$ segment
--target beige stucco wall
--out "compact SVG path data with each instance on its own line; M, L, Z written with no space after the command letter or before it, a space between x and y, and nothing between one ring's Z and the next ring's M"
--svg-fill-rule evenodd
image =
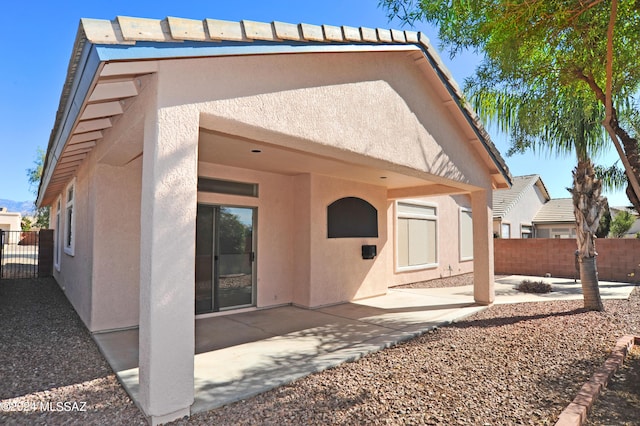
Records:
M303 305L314 307L383 294L387 291L388 279L387 258L391 251L388 247L386 220L386 191L385 187L350 182L324 176L312 175L310 181L310 238L311 244L309 264L310 272L310 290L308 305L301 301L295 301ZM378 238L327 238L327 207L336 200L351 196L361 198L373 205L378 210ZM362 259L361 245L377 245L378 256L372 260Z
M140 210L141 158L120 168L97 163L96 154L100 151L94 151L83 163L76 177L74 209L75 221L75 247L73 256L60 249L60 269L54 268L55 278L90 331L131 327L138 324L139 305L140 225ZM61 195L61 229L55 229L55 245L64 244L65 227L66 189ZM56 201L51 207L51 228L56 228Z
M94 171L93 202L95 206L94 215L94 225L93 252L95 259L92 275L93 288L91 322L92 330L99 330L123 328L137 325L139 314L140 240L140 225L141 157L124 166L120 167L103 164L97 164Z
M393 273L389 286L399 285L473 272L473 260L460 260L460 243L459 232L460 208L471 208L471 203L468 195L457 195L455 196L442 196L417 198L413 200L435 206L437 210L437 265L418 270L404 271L398 269L395 251L390 260L390 267ZM393 230L393 246L397 245L396 220L396 202L390 202L388 208L388 218L387 222L389 230ZM398 200L404 202L411 202L411 200Z
M360 164L384 166L425 178L443 180L450 179L488 187L489 176L478 154L468 141L473 136L468 125L462 128L445 103L446 95L435 90L407 53L387 53L300 55L275 55L162 61L159 65L161 102L168 106L194 102L202 113L200 123L205 128L324 155L334 156Z
M61 247L59 260L60 272L54 267L54 276L60 286L86 326L92 331L91 315L92 309L92 278L93 256L93 213L94 209L91 202L92 168L94 158L91 154L79 168L75 178L74 207L73 213L75 217L75 234L74 255L69 254ZM65 216L67 205L66 187L61 194L61 229L56 231L56 244L61 244L63 248L66 223ZM51 218L56 218L55 202L51 212ZM55 227L53 219L51 224Z
M288 55L171 60L159 62L157 76L141 80L141 94L125 103L125 111L78 170L76 215L77 225L76 257L61 254L62 272L55 275L91 331L137 325L139 313L140 251L141 214L143 118L153 113L190 117L185 123L326 157L332 157L355 164L387 169L430 181L449 184L462 181L461 188L490 188L490 176L471 143L469 126L462 126L445 103L446 95L431 86L433 75L419 71L408 53ZM459 205L469 205L465 198L437 197L439 208L438 268L396 274L393 250L394 208L384 187L311 174L291 176L200 162L198 175L260 183L259 199L198 193L198 202L258 207L257 303L260 308L289 302L304 306L318 306L385 293L387 286L448 275L467 272L473 270L473 261L460 262L457 235ZM362 197L378 209L379 238L330 240L326 238L326 205L344 196ZM374 261L361 259L362 244L377 244L379 254Z
M208 163L199 163L199 176L255 183L259 184L259 198L199 192L197 201L207 204L256 207L258 212L257 227L257 307L265 307L289 303L310 307L325 305L385 293L387 288L386 269L388 251L385 247L386 238L386 188L350 182L323 176L306 174L293 176L262 172ZM336 200L348 196L358 196L373 204L379 211L379 238L327 239L327 206ZM360 246L364 244L377 244L379 252L375 260L362 260Z

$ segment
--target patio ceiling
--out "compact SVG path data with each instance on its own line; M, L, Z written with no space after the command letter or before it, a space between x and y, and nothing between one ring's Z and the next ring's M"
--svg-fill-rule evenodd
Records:
M310 173L334 177L342 179L386 187L388 191L388 198L395 198L399 196L401 191L406 193L408 188L414 188L422 195L427 195L447 193L464 193L465 189L451 186L422 178L381 168L369 167L342 160L315 155L292 149L222 133L200 129L198 157L199 161L294 176L299 174Z

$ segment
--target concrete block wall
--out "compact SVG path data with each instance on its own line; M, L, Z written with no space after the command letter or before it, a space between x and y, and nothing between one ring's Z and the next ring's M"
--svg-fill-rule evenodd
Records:
M495 273L500 275L509 274L543 276L548 273L553 277L574 278L576 274L574 253L577 247L575 239L494 239L494 265ZM630 282L640 282L640 239L599 239L596 243L596 249L598 253L597 264L599 279L605 281Z

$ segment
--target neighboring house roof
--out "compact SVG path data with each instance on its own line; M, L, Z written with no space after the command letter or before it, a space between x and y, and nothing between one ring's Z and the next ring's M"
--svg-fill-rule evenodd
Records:
M483 156L491 174L494 188L509 187L512 179L506 164L459 88L425 35L419 32L342 26L255 22L246 20L235 22L211 19L193 20L170 17L163 20L145 19L118 16L114 21L90 19L81 20L59 106L48 146L38 198L39 205L52 203L55 195L61 192L83 160L103 136L103 132L112 126L112 119L123 113L121 100L136 96L138 91L134 78L157 71L154 60L221 56L332 52L405 51L415 54L416 65L432 67L449 95L452 109L459 111L478 137L470 141ZM120 66L124 61L137 61L135 71L128 67L126 76Z
M547 201L550 197L546 188L539 175L533 174L534 175L517 176L512 179L512 187L508 189L493 190L493 217L496 219L503 218L518 202L523 196L527 189L534 185L536 185Z
M638 214L633 207L617 206L610 206L610 213L613 217L619 213L623 211L626 211L635 216L639 215Z
M573 201L571 198L560 198L550 200L542 206L533 219L533 224L571 223L575 225L575 219Z

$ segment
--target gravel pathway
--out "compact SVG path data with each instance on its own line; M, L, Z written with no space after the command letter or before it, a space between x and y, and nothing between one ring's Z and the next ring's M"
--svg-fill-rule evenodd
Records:
M264 425L301 424L425 424L468 425L551 424L606 356L621 334L640 334L640 289L636 288L629 300L605 301L606 312L584 312L581 301L549 302L494 306L451 326L441 328L395 347L372 354L358 361L315 374L247 400L193 416L176 424ZM0 424L145 424L142 416L130 400L99 353L90 336L53 280L3 280L0 285ZM85 411L54 411L32 406L33 402L54 408L56 403L86 402Z

